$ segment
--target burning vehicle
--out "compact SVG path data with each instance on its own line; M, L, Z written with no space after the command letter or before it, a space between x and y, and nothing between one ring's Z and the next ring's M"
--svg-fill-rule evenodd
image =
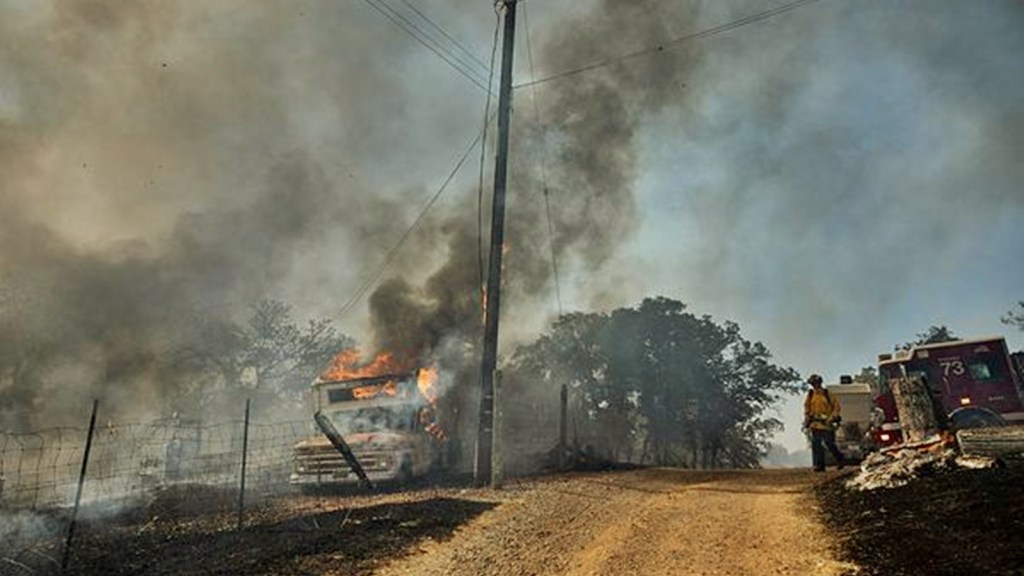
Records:
M358 352L346 351L339 355L328 370L311 385L313 406L318 414L323 415L343 438L368 479L375 482L402 482L426 475L438 464L446 437L436 421L434 408L439 370L434 365L402 370L390 355L381 355L364 367L354 368L358 359ZM293 485L309 487L357 483L359 474L325 434L309 437L297 443L293 450L293 469L290 480Z

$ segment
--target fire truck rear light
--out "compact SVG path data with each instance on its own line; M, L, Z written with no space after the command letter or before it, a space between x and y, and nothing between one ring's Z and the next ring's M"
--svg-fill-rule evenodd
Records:
M960 400L960 404L963 406L972 404L971 403L971 399L968 397L962 397Z
M888 434L884 433L880 435L880 440L884 442L888 442L891 438L892 437Z

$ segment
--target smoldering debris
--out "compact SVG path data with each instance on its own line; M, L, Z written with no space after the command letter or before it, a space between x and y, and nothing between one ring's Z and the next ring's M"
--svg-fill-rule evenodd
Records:
M946 472L960 468L965 469L984 469L998 466L997 459L981 456L971 456L962 454L956 444L946 437L936 435L919 442L876 452L868 456L861 464L859 471L844 483L847 488L859 491L893 488L906 485L921 477Z
M56 514L48 514L31 511L9 510L0 507L0 560L8 562L8 569L17 566L23 567L31 565L49 564L57 567L57 561L40 552L42 550L52 551L66 531L67 519ZM0 568L0 574L8 574L4 569ZM23 573L34 573L30 571Z

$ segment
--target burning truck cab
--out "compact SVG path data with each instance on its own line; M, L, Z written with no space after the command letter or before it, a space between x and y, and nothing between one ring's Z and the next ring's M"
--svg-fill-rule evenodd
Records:
M368 478L374 482L401 482L425 475L431 471L439 454L440 437L432 416L431 392L437 377L437 368L429 367L404 372L369 375L362 373L327 373L312 384L313 408L328 419L347 444ZM327 436L321 434L308 437L294 445L291 484L307 487L353 484L359 481L357 474Z

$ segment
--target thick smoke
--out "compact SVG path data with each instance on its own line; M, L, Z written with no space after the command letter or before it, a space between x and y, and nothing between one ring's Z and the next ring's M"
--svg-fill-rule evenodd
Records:
M687 52L681 51L671 57L646 59L627 65L618 65L533 88L523 87L514 92L511 172L507 195L502 331L513 338L537 327L537 317L530 309L551 309L538 303L552 301L554 272L551 257L562 265L598 273L639 225L635 189L638 173L637 132L642 121L668 105L682 105L683 94L678 90L692 64ZM432 239L420 244L433 252L446 245L448 260L419 288L398 277L382 285L371 298L372 322L378 345L385 348L412 346L419 354L431 350L447 336L479 337L481 322L479 246L483 245L483 265L486 269L488 229L478 233L475 217L448 221L439 232L446 240ZM662 15L648 4L608 0L596 3L568 33L539 38L534 59L538 73L566 70L626 53L671 36ZM686 19L696 18L696 9L676 16ZM548 205L554 237L549 233ZM530 58L522 49L518 58ZM520 16L520 29L528 23Z
M680 104L684 96L676 89L693 64L683 50L672 57L643 60L635 66L612 66L570 79L517 90L513 98L510 173L507 191L506 233L499 345L505 350L533 338L554 311L554 258L567 280L567 271L583 271L585 276L601 274L622 244L640 225L635 187L640 173L637 135L641 122L669 105ZM404 273L381 284L370 299L371 323L377 347L415 357L431 356L450 377L441 381L448 396L440 420L462 431L461 448L467 462L472 446L470 431L475 430L479 348L482 338L482 270L487 268L491 174L486 175L482 226L471 211L418 234L418 249L409 250L398 268ZM607 0L596 3L575 21L571 33L538 37L533 61L541 74L560 71L625 53L669 36L660 14L643 3ZM511 410L525 410L536 416L533 428L514 435L540 444L509 445L510 459L548 449L557 431L542 430L557 424L555 411L539 408L557 406L557 388L538 389L537 383L509 382L515 399L533 398L534 406L505 404ZM410 279L410 270L442 252L447 259L420 283ZM543 459L534 459L526 468L533 469ZM520 49L519 58L527 61L531 56ZM529 22L520 15L520 29ZM681 17L696 17L696 10Z
M71 411L94 395L110 401L114 411L131 412L150 406L180 385L172 360L176 350L195 341L204 322L227 317L262 297L275 279L290 273L290 254L303 248L309 233L338 223L341 217L326 210L325 188L303 165L283 164L270 175L267 189L244 208L183 214L167 240L155 253L146 246L129 243L113 246L99 253L82 250L40 224L30 224L16 210L1 217L0 238L4 246L2 297L3 312L1 330L5 367L4 420L25 426L27 417L43 403Z
M162 359L206 322L237 317L257 298L281 298L308 315L331 317L373 346L416 356L441 349L470 357L481 326L479 242L475 178L461 176L404 245L387 276L355 313L340 319L336 314L406 229L460 149L479 127L482 95L432 55L362 3L228 1L189 5L152 1L47 0L30 3L0 0L0 410L0 426L39 426L68 411L80 422L92 395L113 399L126 413L138 406L158 407L187 383ZM900 288L879 278L930 277L931 263L899 257L907 246L924 245L947 260L968 261L991 222L1009 239L1020 206L1021 84L1021 6L1009 1L976 6L956 2L814 3L766 22L515 92L502 344L529 337L554 306L545 186L550 200L554 245L569 308L624 304L651 293L650 280L670 281L688 302L728 310L742 309L797 330L839 320L852 298L860 320L880 316ZM643 1L593 0L564 6L528 5L537 75L543 76L610 59L765 9L758 2L663 4ZM448 29L480 48L490 41L490 14L463 0ZM619 252L641 228L643 215L662 228L652 257L624 260ZM524 38L519 36L517 82L529 80ZM368 305L370 329L358 323Z
M28 5L0 2L0 196L0 427L20 429L83 423L92 397L101 398L105 419L148 418L171 413L174 398L189 386L173 363L174 350L196 342L200 332L221 321L238 320L260 298L282 298L310 315L339 309L340 295L360 277L364 251L389 241L401 198L416 192L403 185L370 195L360 161L378 154L394 123L377 123L363 110L372 102L375 114L402 119L405 114L388 95L398 79L385 67L367 67L355 49L370 44L372 33L351 22L341 7L244 2L174 8L158 2L53 1ZM376 51L382 59L402 54L391 44ZM337 132L320 128L332 122Z
M900 338L893 329L910 314L918 326L953 321L951 315L986 307L992 324L1009 304L994 301L1001 297L1012 304L1010 272L995 273L1020 238L1019 227L1009 223L1024 216L1023 166L1016 158L1024 143L1024 123L1018 103L1024 96L1024 8L1017 2L988 2L983 6L952 2L847 3L818 2L778 18L704 41L706 55L688 83L691 113L672 114L648 135L647 150L666 171L652 179L651 205L662 213L652 222L667 232L655 238L688 274L678 279L689 300L765 324L764 334L791 350L828 337L834 350L869 345L860 361L866 364ZM907 336L921 330L904 324L899 327Z

